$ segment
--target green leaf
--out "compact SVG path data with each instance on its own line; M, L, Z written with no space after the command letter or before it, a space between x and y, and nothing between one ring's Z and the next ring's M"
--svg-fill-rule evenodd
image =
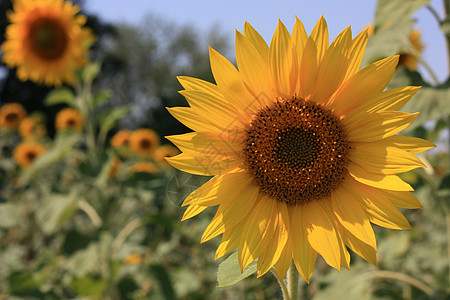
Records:
M439 186L439 190L438 192L439 196L444 197L446 197L450 195L450 172L443 177L441 182Z
M440 25L441 31L446 35L450 35L450 18L447 18L447 19L441 22Z
M0 227L3 228L10 228L18 226L22 223L21 218L17 211L16 207L12 204L8 203L4 203L0 204Z
M10 274L8 279L10 288L10 292L14 294L17 293L22 293L36 291L40 288L39 287L36 281L35 281L30 273L26 271L18 271Z
M54 232L60 227L70 220L70 219L74 214L77 210L77 206L75 200L77 196L74 192L70 195L60 194L52 194L48 196L43 200L36 213L37 222L40 226L42 231L46 234L49 234Z
M169 274L163 266L155 264L154 264L149 267L149 273L153 275L156 279L159 284L160 290L166 300L171 300L176 299L176 296Z
M430 0L407 0L409 1L401 0L378 0L376 8L375 19L374 25L376 30L380 28L384 29L392 25L399 20L404 19L409 19L414 12L418 9L429 4Z
M78 295L89 296L94 296L101 297L107 285L105 281L99 276L87 275L80 278L76 278L71 282L70 286L73 291Z
M52 105L65 103L71 106L75 106L75 96L72 90L66 87L62 87L62 88L55 89L50 92L47 96L44 102L47 105Z
M128 114L131 110L130 108L126 106L121 106L123 107L117 107L103 110L100 116L100 128L101 132L105 132L106 133L114 127L117 123L119 121Z
M236 252L228 257L226 260L219 265L217 276L218 283L218 287L228 287L233 285L248 277L257 271L257 263L258 262L254 261L247 266L241 274L241 272L238 260L238 253Z
M103 104L112 97L113 93L111 90L100 90L100 91L96 93L93 99L93 106L96 107L101 105L102 104Z
M101 63L99 62L95 62L86 66L82 71L81 75L84 82L92 82L97 76L100 71L101 67Z

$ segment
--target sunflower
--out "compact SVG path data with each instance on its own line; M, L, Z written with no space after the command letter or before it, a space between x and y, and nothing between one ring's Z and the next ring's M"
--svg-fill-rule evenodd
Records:
M180 153L178 149L170 145L162 145L156 149L153 155L154 160L159 163L165 165L171 166L167 164L165 158L176 156Z
M129 139L132 133L130 130L120 130L111 138L110 142L111 146L116 149L122 149L127 148L129 143Z
M310 279L318 253L331 266L339 270L341 266L349 269L350 257L347 247L368 261L375 264L377 247L371 223L393 229L411 229L409 223L396 207L417 208L422 207L412 193L413 188L395 174L425 166L414 154L429 149L433 144L417 138L395 135L414 121L418 113L410 114L396 111L416 93L419 87L403 87L384 91L395 71L399 56L388 57L359 70L367 40L367 32L363 31L353 38L350 27L342 31L330 45L326 20L321 17L308 37L301 21L297 19L291 36L280 20L269 46L249 24L245 22L244 33L236 32L236 50L237 68L215 50L210 49L211 68L216 84L189 77L178 77L185 90L180 92L187 100L190 107L167 108L170 113L194 132L168 137L183 153L167 160L171 165L185 172L213 177L185 199L183 206L189 205L182 220L191 218L211 206L219 206L217 212L202 236L202 243L222 234L222 240L216 252L216 259L238 248L238 257L241 270L256 259L258 276L263 275L274 266L279 277L283 279L292 261L305 281Z
M16 129L19 125L22 120L26 116L26 112L22 105L18 103L11 103L3 105L0 109L0 128L6 129L9 130Z
M46 151L44 147L40 144L36 142L28 141L27 142L23 142L16 147L13 154L14 159L19 166L23 168L27 168L28 167L40 156Z
M411 32L409 38L412 48L417 54L405 53L400 53L398 67L404 66L408 68L409 70L413 71L417 69L418 60L417 55L421 54L424 48L424 46L421 40L421 33L420 31L416 29Z
M158 172L158 169L154 163L146 161L142 161L134 164L129 168L130 171L136 173L145 173L154 174Z
M138 155L142 157L150 157L153 153L155 149L159 146L159 136L152 130L143 128L133 131L129 138L129 143L130 149Z
M17 75L20 80L25 81L29 79L35 82L48 85L60 85L64 82L72 85L75 80L75 71L88 63L87 56L89 46L93 43L94 39L93 35L89 29L82 27L86 22L86 17L78 14L80 8L68 1L58 0L42 0L36 1L14 0L13 11L9 12L8 17L11 23L6 29L6 39L2 46L3 60L10 68L17 67Z
M46 130L45 126L39 118L29 117L25 117L20 123L18 129L19 133L23 140L24 139L34 138L37 139L41 138L46 135Z
M72 108L65 108L58 112L57 116L56 114L56 119L55 124L57 131L62 131L70 129L76 132L80 132L83 128L83 118L80 112L79 111Z

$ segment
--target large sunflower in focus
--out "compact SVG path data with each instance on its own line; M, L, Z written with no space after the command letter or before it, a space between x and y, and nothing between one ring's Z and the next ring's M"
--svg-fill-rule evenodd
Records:
M435 146L428 142L417 138L395 135L413 122L417 115L396 111L417 92L418 87L407 87L385 90L395 71L399 56L388 57L359 70L367 40L367 32L363 31L353 38L349 26L330 45L326 20L321 18L308 37L301 21L297 19L291 35L280 21L270 45L246 22L243 34L236 32L236 47L237 69L226 59L214 50L210 49L211 66L216 84L189 77L180 77L179 81L186 90L181 91L191 107L169 108L170 113L195 132L167 137L184 153L166 160L175 167L186 172L214 177L186 198L183 205L189 205L182 219L191 218L210 206L219 206L215 216L204 232L202 242L222 234L222 239L215 256L220 257L237 248L241 270L256 258L259 277L274 266L279 276L283 279L293 259L298 272L308 281L313 271L317 255L321 255L329 265L339 270L341 266L349 268L350 257L347 247L371 263L376 263L376 242L371 223L394 229L410 229L410 225L396 207L419 208L420 204L411 192L412 188L395 174L425 166L414 154Z
M7 15L11 23L6 30L6 39L2 46L3 60L10 68L17 67L17 76L23 81L30 80L48 85L60 85L64 83L72 84L75 79L74 71L88 63L87 57L88 49L94 39L90 30L82 27L86 21L86 17L78 14L80 8L68 1L58 0L40 0L36 1L20 0L14 0L14 10Z

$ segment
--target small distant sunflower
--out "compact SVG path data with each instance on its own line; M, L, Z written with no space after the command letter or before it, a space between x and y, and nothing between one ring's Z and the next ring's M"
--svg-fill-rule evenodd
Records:
M13 155L14 159L19 166L23 168L27 168L28 167L40 156L46 152L45 148L40 144L36 142L28 141L27 141L18 145L15 149Z
M138 173L146 173L153 174L158 172L158 169L154 163L145 161L141 161L143 162L138 162L134 164L129 168L131 172Z
M129 255L123 260L123 263L126 265L138 264L141 263L143 259L143 255L138 253L134 253Z
M167 137L183 152L179 155L166 160L181 171L214 177L186 198L183 205L189 205L182 220L193 217L210 206L219 206L216 214L202 236L202 243L221 234L223 238L216 252L216 259L237 248L241 271L256 258L258 276L263 275L274 266L280 278L284 277L292 261L303 278L308 281L313 271L317 255L321 255L329 265L339 270L341 266L349 269L350 257L347 247L375 265L377 246L371 223L394 229L411 229L409 223L396 207L419 208L420 204L411 192L413 188L396 175L425 165L413 155L435 146L425 140L397 135L419 115L396 111L418 91L419 87L404 87L385 90L395 71L399 56L388 57L359 70L367 40L367 30L352 38L350 26L341 32L330 45L326 21L322 16L308 37L301 21L297 19L291 35L280 21L269 46L249 24L245 23L244 34L236 32L236 50L237 68L215 50L210 49L211 68L216 84L189 77L178 77L185 90L180 92L187 100L190 107L169 108L169 113L195 132Z
M163 165L167 165L167 163L165 159L166 158L172 157L177 155L181 152L178 149L170 145L162 145L156 149L153 155L154 160L159 163L162 163Z
M77 5L73 5L70 1L56 0L40 0L36 1L22 0L14 0L13 5L13 11L9 12L8 17L11 23L6 29L6 39L2 46L3 60L10 68L17 67L17 76L23 81L30 80L48 85L60 85L64 83L72 84L75 80L75 71L88 63L87 56L88 50L94 39L91 30L83 27L86 22L86 17L82 15L77 15L80 9Z
M116 176L118 173L122 164L122 162L120 158L119 157L115 157L112 162L112 165L109 173L109 177L112 178L116 177Z
M421 40L421 32L416 29L411 32L411 33L409 37L410 42L413 49L416 53L417 54L405 53L400 53L398 67L404 66L408 68L409 70L413 71L417 69L418 60L417 55L421 54L424 48L424 46Z
M40 121L32 117L26 117L20 122L18 130L20 135L23 139L28 139L32 138L37 139L42 138L46 133L46 129L44 124Z
M18 103L10 103L3 105L0 109L0 128L6 129L9 130L16 129L19 125L21 121L25 118L26 114L26 112L22 105Z
M55 124L57 131L62 131L70 129L76 132L81 132L83 128L83 118L80 112L77 110L70 108L65 108L58 112L56 119Z
M132 133L130 130L119 130L111 139L110 143L113 148L118 149L128 147L129 141L129 139Z
M130 135L129 139L129 143L130 149L138 155L142 157L150 157L159 145L159 137L156 132L150 129L143 128L136 130Z

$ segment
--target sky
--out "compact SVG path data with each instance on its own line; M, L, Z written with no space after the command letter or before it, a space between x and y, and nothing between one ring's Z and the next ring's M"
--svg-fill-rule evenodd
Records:
M84 0L85 10L98 16L104 21L114 23L122 22L139 25L147 15L153 14L179 24L189 24L200 31L206 33L211 26L216 26L229 38L230 46L234 44L235 29L243 31L244 22L248 21L269 43L279 19L285 24L288 30L292 30L296 16L302 21L308 34L322 14L325 18L329 27L330 41L345 28L351 24L354 36L374 20L376 0L291 0L287 1L264 0L256 1L234 0L225 1L199 0L169 1L159 0L130 0L122 1L100 0ZM416 27L422 31L422 40L426 47L423 54L425 60L432 68L441 82L445 80L448 74L445 41L436 21L428 10L424 8L418 11L414 16L417 20ZM442 17L443 13L442 0L431 0L431 5ZM431 79L424 68L422 72L425 79Z

